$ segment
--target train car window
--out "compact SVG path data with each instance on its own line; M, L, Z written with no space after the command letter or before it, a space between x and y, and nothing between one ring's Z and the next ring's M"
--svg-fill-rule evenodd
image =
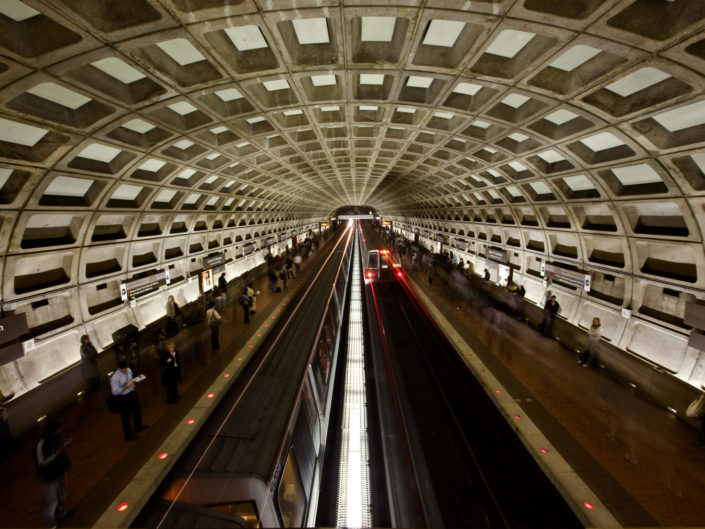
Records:
M372 252L368 253L368 258L367 267L368 269L372 268L374 269L379 268L379 254L376 252Z
M306 503L306 495L303 488L294 449L291 449L288 455L286 463L279 486L278 493L278 506L284 527L302 527Z
M309 422L312 426L312 430L314 433L314 437L316 437L318 426L318 414L314 396L310 383L310 379L306 378L304 385L305 405L309 419Z
M246 501L244 502L240 502L224 504L208 505L209 508L230 514L236 515L243 519L247 525L247 527L256 528L260 526L260 522L258 512L254 501Z
M325 404L326 400L330 361L328 347L324 339L320 338L313 360L311 364L316 382L320 402Z

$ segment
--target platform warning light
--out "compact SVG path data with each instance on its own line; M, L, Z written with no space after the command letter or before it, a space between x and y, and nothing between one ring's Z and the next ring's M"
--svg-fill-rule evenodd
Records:
M163 460L167 458L168 457L168 453L167 452L163 452L158 455L158 459Z
M587 509L593 510L595 508L593 504L589 502L585 501L584 504Z
M122 512L126 510L128 507L128 503L120 503L116 508L116 509L118 512Z
M187 424L189 424L190 425L195 423L195 419L191 419L193 418L186 420Z
M209 398L214 398L215 394L214 393L210 393L206 396Z

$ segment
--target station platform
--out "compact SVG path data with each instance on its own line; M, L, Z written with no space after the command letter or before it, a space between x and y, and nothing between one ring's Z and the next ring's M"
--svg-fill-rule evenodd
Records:
M492 307L464 306L462 312L441 284L426 285L420 273L409 272L409 280L446 333L454 336L478 358L504 390L562 458L622 527L705 526L705 453L691 446L697 432L688 424L597 368L580 368L574 355L554 340L542 337L534 328ZM257 280L255 289L261 291L252 323L244 325L242 307L233 303L225 309L219 351L211 351L206 323L182 330L174 339L182 358L183 383L178 387L182 397L176 404L167 404L155 357L146 368L147 380L137 386L148 430L135 442L124 442L119 416L110 414L105 405L108 384L62 410L58 415L64 424L63 439L74 438L68 450L73 465L68 474L68 508L77 511L64 527L93 527L116 497L155 453L176 427L199 402L210 383L248 342L255 328L264 324L317 264L318 253L303 262L302 272L283 293L269 293L266 276ZM3 527L42 527L40 505L41 487L34 477L32 449L40 431L36 428L17 439L21 450L2 459L2 478L0 482L0 509Z
M693 446L698 433L693 427L622 381L614 379L597 367L583 368L577 362L577 355L552 338L545 337L522 320L489 305L460 305L453 300L446 286L439 282L428 285L422 273L410 271L410 261L404 257L403 262L411 284L447 336L457 340L456 347L468 347L468 357L477 357L500 387L522 411L508 418L518 423L528 417L578 479L588 486L594 495L575 496L576 488L566 491L581 508L595 507L596 497L622 527L684 527L705 526L705 452ZM542 461L551 457L550 452L535 457L555 482L556 468ZM485 389L496 396L494 386Z
M62 440L73 439L67 450L72 466L67 475L68 495L66 507L76 513L61 525L67 527L91 527L103 515L115 498L142 468L200 399L208 387L228 363L251 341L253 333L267 323L305 279L306 275L314 269L324 253L312 250L303 261L297 278L287 280L287 288L279 292L270 292L266 273L257 278L253 277L255 291L261 291L256 300L256 313L250 317L250 323L245 325L243 308L237 302L241 292L229 289L228 296L229 302L222 314L223 322L220 328L220 348L215 352L210 346L210 331L205 321L183 329L166 341L175 343L182 362L182 381L179 385L180 400L168 405L156 354L152 349L152 343L140 343L139 371L148 377L136 386L147 430L139 433L139 440L130 442L124 440L119 414L110 414L105 402L109 392L109 381L104 374L100 389L85 394L53 415L63 423ZM42 487L35 479L32 449L42 432L39 424L15 439L20 450L2 458L0 486L0 527L44 527L40 506ZM116 365L113 350L101 354L101 365Z

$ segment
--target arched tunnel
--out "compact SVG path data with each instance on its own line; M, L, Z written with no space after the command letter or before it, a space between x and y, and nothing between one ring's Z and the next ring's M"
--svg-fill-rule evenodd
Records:
M20 397L79 362L79 337L87 333L99 349L111 347L114 331L132 325L140 329L163 316L167 295L187 304L199 297L198 278L205 259L220 255L231 278L260 264L270 245L317 230L341 208L367 206L418 245L455 252L481 276L488 264L488 250L501 252L529 301L542 305L547 286L541 270L547 265L590 276L590 290L553 284L568 322L585 330L598 315L608 342L700 390L705 376L705 341L699 328L705 297L705 149L705 3L693 0L391 0L382 2L223 0L7 0L0 3L0 256L2 317L26 322L22 332L6 338L0 354L0 392ZM161 274L155 293L125 301L120 286Z

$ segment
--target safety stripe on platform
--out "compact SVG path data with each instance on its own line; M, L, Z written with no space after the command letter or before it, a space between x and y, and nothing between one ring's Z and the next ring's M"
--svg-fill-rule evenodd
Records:
M179 423L164 440L159 447L111 503L109 507L94 524L92 528L127 528L139 514L173 466L178 460L195 436L228 391L257 348L271 331L275 322L279 320L281 312L288 302L289 298L278 303L275 308L251 335L244 346L234 354L230 362L204 392L193 407L182 418Z

